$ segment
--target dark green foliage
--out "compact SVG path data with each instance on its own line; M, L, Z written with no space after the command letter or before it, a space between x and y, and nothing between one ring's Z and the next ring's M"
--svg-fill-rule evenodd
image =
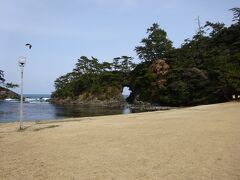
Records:
M4 71L0 70L0 83L4 83L5 79L4 78Z
M240 21L240 8L238 7L236 7L229 10L233 11L233 16L234 14L233 21L236 21L239 25Z
M166 58L168 57L170 52L172 49L172 42L167 38L167 34L163 29L159 28L159 25L155 23L148 29L147 28L148 37L141 40L142 46L137 46L135 49L136 52L140 59L146 61L152 61L161 58Z
M206 79L199 79L195 85L191 82L192 76L189 80L194 87L197 87L198 94L195 90L191 91L193 96L192 102L195 103L195 99L200 99L196 103L198 104L202 103L221 102L226 101L231 99L233 94L240 94L240 58L239 54L240 50L240 24L234 24L228 28L225 27L221 24L217 23L215 24L207 22L207 25L212 27L212 32L209 33L209 36L205 36L200 39L193 40L187 44L187 48L183 46L184 50L184 53L189 55L190 63L194 67L198 68L206 74ZM196 86L203 84L202 88ZM184 54L183 57L179 57L180 59L184 59Z
M83 56L78 59L75 67L72 72L62 76L55 80L55 92L52 93L52 97L57 98L74 98L82 95L86 96L82 98L88 98L91 96L95 96L100 100L113 98L116 93L121 93L122 86L125 84L129 84L128 81L128 74L132 69L134 65L132 62L133 57L123 56L118 58L114 58L113 63L105 62L99 63L98 59L92 57L90 60L87 56Z
M5 86L7 88L16 88L20 86L17 84L10 83L6 83Z
M149 62L145 62L136 66L136 67L130 74L130 84L131 88L133 91L134 92L130 95L129 100L131 102L137 97L135 96L139 96L138 98L142 100L143 101L149 101L151 96L151 83L155 81L156 79L155 74L150 71L149 66L152 64Z
M232 99L232 95L240 95L240 24L237 22L229 27L225 27L223 23L216 23L206 22L205 26L200 28L191 40L186 40L181 48L170 50L168 55L167 62L170 66L170 70L167 74L165 88L160 88L156 86L156 79L151 73L149 67L151 63L141 63L132 73L131 83L133 93L130 97L132 102L136 97L141 100L162 105L180 106L203 104L221 102L227 101ZM147 46L146 44L144 48L136 48L136 52L140 55L140 57L150 62L156 59L152 54L152 51L146 52ZM155 54L161 54L159 48Z

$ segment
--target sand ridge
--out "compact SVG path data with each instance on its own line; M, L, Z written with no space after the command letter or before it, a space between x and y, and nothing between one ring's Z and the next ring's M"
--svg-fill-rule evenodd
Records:
M8 123L0 124L0 179L115 179L178 179L176 180L195 179L240 180L240 103L236 102L230 102L219 104L209 105L163 111L151 112L135 114L68 119L64 122L26 123L25 125L26 129L21 132L17 131L18 123Z

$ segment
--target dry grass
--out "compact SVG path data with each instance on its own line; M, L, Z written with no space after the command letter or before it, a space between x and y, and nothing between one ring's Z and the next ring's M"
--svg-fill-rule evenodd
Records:
M28 128L21 132L17 132L17 123L8 123L0 125L0 179L21 179L25 180L32 179L122 179L157 179L182 180L191 179L196 180L200 179L233 180L240 180L240 103L235 102L164 111L125 115L107 116L87 118L73 119L74 121L43 123L39 124L31 123L25 124Z

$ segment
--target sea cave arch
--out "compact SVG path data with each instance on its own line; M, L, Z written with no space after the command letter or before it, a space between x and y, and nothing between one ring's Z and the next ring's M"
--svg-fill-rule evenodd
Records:
M129 97L131 96L132 92L132 88L128 85L123 85L122 88L122 94L125 100L129 103Z

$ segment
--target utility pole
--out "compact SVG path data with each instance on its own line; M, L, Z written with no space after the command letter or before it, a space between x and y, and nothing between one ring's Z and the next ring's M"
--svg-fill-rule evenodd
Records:
M19 130L22 130L24 128L23 125L23 70L24 66L26 63L26 57L19 57L19 61L18 62L21 69L21 76L20 91L21 91L20 94L21 92L20 107L20 119Z

